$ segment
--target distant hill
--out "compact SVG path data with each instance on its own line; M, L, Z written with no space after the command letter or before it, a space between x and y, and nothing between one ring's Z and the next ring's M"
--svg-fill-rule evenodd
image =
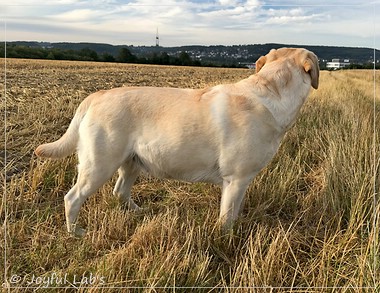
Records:
M28 42L16 41L7 43L21 46L39 48L55 48L65 50L78 50L89 49L95 51L98 55L105 54L109 54L116 57L122 48L127 48L133 54L140 58L154 54L165 52L170 56L177 56L182 52L188 53L192 59L202 61L202 63L224 64L253 63L262 55L266 54L271 49L276 49L282 47L302 47L311 50L318 56L322 63L334 59L349 59L351 63L364 64L373 62L373 49L369 48L325 46L294 45L270 43L266 44L241 45L225 46L188 46L170 47L140 46L114 45L98 43L76 43L62 42L58 43L42 42ZM376 54L380 57L380 50L376 50Z

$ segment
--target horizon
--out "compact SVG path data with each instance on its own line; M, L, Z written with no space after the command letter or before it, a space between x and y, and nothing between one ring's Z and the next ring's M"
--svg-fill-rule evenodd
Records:
M329 47L344 48L367 49L375 49L376 51L380 51L380 48L357 46L322 45L306 44L289 44L274 42L268 42L266 43L258 43L236 44L226 45L220 44L210 45L192 44L184 45L162 46L157 46L160 48L166 48L189 47L198 47L196 46L205 47L214 47L223 46L225 47L242 46L269 45L271 44L275 45L294 46L317 47ZM66 41L56 41L52 42L48 41L24 40L17 40L11 41L5 40L4 43L14 43L19 42L34 43L49 43L53 44L55 43L79 44L89 44L108 45L118 47L118 46L137 47L158 47L154 45L145 45L123 44L113 44L101 42L84 42L80 41L76 42Z
M159 5L153 0L52 0L47 4L41 0L15 0L10 4L0 4L0 14L3 19L3 38L7 41L23 41L32 39L38 42L102 43L112 45L155 46L157 29L161 47L173 47L197 45L202 46L225 46L274 43L299 45L348 47L379 48L379 35L380 20L376 15L376 11L380 11L380 0L373 0L363 4L361 0L338 0L331 4L329 0L321 0L319 4L310 4L311 0L305 0L302 5L296 0L219 0L162 0Z

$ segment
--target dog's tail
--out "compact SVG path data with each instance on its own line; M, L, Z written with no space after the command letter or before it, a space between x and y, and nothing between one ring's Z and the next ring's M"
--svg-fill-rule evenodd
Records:
M73 153L76 149L78 144L79 138L79 127L82 120L87 111L90 104L87 98L80 105L77 110L65 134L60 138L58 140L51 143L42 144L36 148L35 153L37 156L45 158L52 158L54 159L63 158Z

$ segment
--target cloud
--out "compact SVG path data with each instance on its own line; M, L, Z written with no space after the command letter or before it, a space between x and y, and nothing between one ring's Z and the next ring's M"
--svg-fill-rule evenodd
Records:
M218 29L241 29L246 30L255 27L261 23L260 16L262 10L260 7L261 5L259 1L255 0L249 0L241 2L236 1L232 0L221 0L225 5L215 6L210 9L205 9L204 11L198 12L197 16L198 16L200 21L204 23L207 27Z
M0 4L0 13L6 16L10 38L31 40L37 38L42 41L81 41L106 42L114 44L123 44L148 45L154 44L156 29L160 31L161 43L166 46L189 44L236 44L278 42L286 42L295 44L316 43L323 44L368 46L373 43L374 25L379 32L380 20L374 17L373 8L377 4L377 11L380 11L380 0L374 0L363 5L361 0L336 0L333 5L330 0L320 0L317 4L310 0L287 0L281 1L275 0L162 0L158 2L153 0L50 0L47 5L41 0L13 0L11 4ZM310 35L319 36L314 38Z
M102 16L105 13L103 12L91 9L74 9L76 10L72 10L54 15L49 17L50 18L60 22L77 22L90 21L97 18Z
M218 1L221 6L235 6L237 3L237 1L235 0L220 0Z
M290 24L301 25L305 23L316 22L322 21L326 16L326 14L310 13L304 9L297 7L299 8L283 9L268 9L268 18L266 21L267 24Z

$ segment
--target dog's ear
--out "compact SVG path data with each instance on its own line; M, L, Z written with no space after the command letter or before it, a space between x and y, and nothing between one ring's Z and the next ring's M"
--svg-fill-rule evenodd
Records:
M310 51L303 63L304 71L311 75L311 84L314 89L318 89L319 83L319 66L317 57L312 53Z
M258 73L265 64L267 60L267 57L265 56L261 56L256 62L256 73Z

